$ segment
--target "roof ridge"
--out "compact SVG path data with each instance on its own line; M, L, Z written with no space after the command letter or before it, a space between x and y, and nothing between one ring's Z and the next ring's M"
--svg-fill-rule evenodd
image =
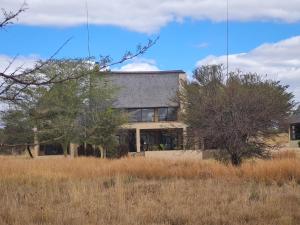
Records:
M161 74L178 73L186 73L182 70L162 70L158 71L110 71L107 73L112 74Z

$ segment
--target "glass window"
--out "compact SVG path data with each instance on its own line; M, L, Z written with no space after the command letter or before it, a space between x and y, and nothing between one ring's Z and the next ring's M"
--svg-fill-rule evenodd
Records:
M168 108L168 121L176 121L177 119L177 108Z
M177 119L177 108L171 107L167 108L160 108L158 109L158 113L159 121L176 121Z
M159 121L167 121L168 109L166 108L160 108L159 107L158 112Z
M154 110L153 108L151 109L142 109L142 121L145 122L153 122L154 120Z
M128 117L129 121L130 122L138 122L142 121L142 118L141 109L128 109L129 119Z
M292 124L291 127L291 133L290 131L291 136L291 140L300 140L300 124Z

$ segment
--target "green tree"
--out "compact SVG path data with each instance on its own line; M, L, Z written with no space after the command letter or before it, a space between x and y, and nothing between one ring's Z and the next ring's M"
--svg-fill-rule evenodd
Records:
M240 165L243 158L252 157L264 157L268 156L268 147L263 139L285 128L286 120L294 106L293 95L287 91L288 87L280 84L281 82L264 79L260 76L252 73L244 74L237 72L231 72L227 78L224 73L221 66L203 66L195 70L193 76L194 80L183 85L183 89L179 96L184 105L185 110L183 116L187 124L199 134L201 134L201 138L212 143L224 153L229 156L233 165Z
M112 86L108 80L105 80L104 75L105 73L99 71L96 66L95 69L91 72L88 86L87 91L88 101L86 101L85 110L82 118L83 120L83 129L85 133L81 135L86 137L82 139L88 143L94 145L103 147L105 151L106 151L116 146L116 133L122 123L123 123L127 120L121 111L113 108L113 104L119 87Z
M47 79L58 76L63 77L68 77L72 74L81 79L70 79L60 83L55 83L48 86L33 88L27 90L24 100L15 105L13 110L9 114L12 119L10 121L26 120L26 127L21 123L16 124L29 129L24 130L14 128L16 132L9 132L8 128L4 133L11 139L12 143L17 143L13 141L16 135L23 138L18 142L23 143L33 144L33 128L36 127L39 141L43 144L52 143L57 143L61 144L66 156L69 143L87 143L98 146L100 145L107 149L114 145L115 141L115 135L118 128L124 120L121 112L113 108L113 103L117 89L111 85L109 81L105 80L102 73L96 68L90 70L91 64L83 61L67 61L54 61L50 64L42 67L40 76L45 76ZM6 126L10 125L8 120L2 120Z
M66 81L58 84L54 84L39 100L37 109L36 109L39 127L38 128L41 140L55 140L63 146L64 154L67 155L67 148L70 142L81 143L86 143L97 146L101 145L106 150L113 147L115 143L115 136L118 128L124 120L121 112L113 108L113 104L117 90L117 88L112 86L109 81L104 79L105 72L100 72L96 65L92 70L90 64L84 62L80 65L68 62L46 68L43 73L48 76L52 76L58 72L62 72L61 76L71 73L83 73L87 74L80 79Z

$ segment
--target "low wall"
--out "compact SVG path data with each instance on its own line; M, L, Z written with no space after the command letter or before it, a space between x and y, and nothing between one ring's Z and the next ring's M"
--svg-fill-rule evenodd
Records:
M203 158L202 155L202 151L200 150L170 150L168 151L145 151L145 157L150 158L169 159L198 159L198 160Z
M299 148L298 142L300 141L298 140L294 140L296 141L290 140L289 145L289 147L295 148Z

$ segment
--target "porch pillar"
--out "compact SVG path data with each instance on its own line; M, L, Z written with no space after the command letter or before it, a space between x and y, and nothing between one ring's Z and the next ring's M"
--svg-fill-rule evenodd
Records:
M183 150L185 150L187 145L187 129L185 126L183 129Z
M73 157L77 157L78 155L78 144L72 143L70 143L70 156Z
M39 143L37 132L38 131L36 126L35 128L34 126L33 130L34 134L34 143L33 150L32 154L34 158L35 157L39 155L40 146Z
M141 148L140 150L140 129L137 128L136 131L136 151L139 152L140 152Z

